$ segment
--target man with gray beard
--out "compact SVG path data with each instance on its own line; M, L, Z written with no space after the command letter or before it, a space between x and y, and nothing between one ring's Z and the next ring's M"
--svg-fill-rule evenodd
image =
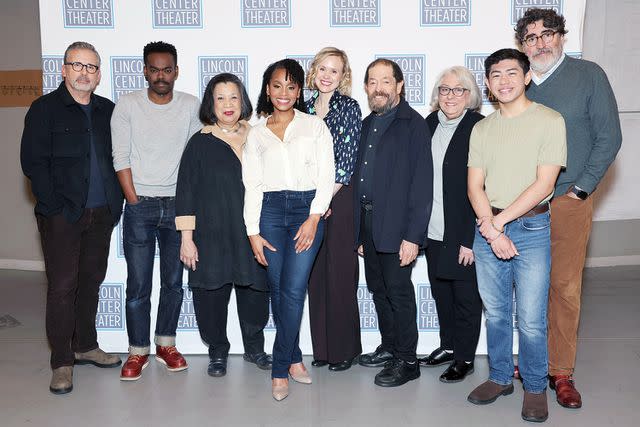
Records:
M622 140L617 104L605 72L595 63L566 56L563 52L566 19L553 10L533 8L528 10L515 26L516 38L531 62L532 80L526 92L529 99L558 111L565 119L567 138L567 167L559 173L555 188L555 196L551 203L551 256L552 260L548 315L548 339L550 387L555 390L558 403L566 408L580 408L582 402L573 380L580 309L582 277L593 214L593 200L591 196L618 152Z
M356 206L354 218L356 244L359 252L364 258L367 287L373 295L382 341L375 352L361 356L360 365L385 368L375 376L375 384L384 387L399 386L420 376L416 355L418 337L414 288L411 279L412 266L420 247L424 245L431 208L433 171L429 132L425 120L404 100L404 81L401 69L395 62L380 57L367 66L364 82L371 112L364 120L358 154L358 161L353 177Z

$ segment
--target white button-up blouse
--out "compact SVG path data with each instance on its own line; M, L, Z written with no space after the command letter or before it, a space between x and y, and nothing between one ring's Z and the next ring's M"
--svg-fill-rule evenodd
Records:
M245 188L244 218L248 236L260 233L259 226L262 202L264 192L289 190L294 191L316 190L315 197L311 203L310 214L324 214L328 209L332 196L335 177L335 169L332 136L324 121L317 117L294 110L294 117L285 131L283 142L266 125L265 121L251 128L243 152L243 180Z

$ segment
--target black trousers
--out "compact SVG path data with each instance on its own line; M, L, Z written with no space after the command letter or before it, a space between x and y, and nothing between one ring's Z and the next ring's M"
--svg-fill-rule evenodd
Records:
M359 310L357 299L358 277L358 263L357 254L353 248L353 186L343 186L333 199L331 204L332 214L326 221L324 239L317 256L310 277L308 290L309 298L309 316L314 359L335 363L352 359L362 352L361 343Z
M233 285L229 284L213 290L198 288L192 288L194 307L199 330L202 339L209 347L209 358L227 358L230 346L227 336L227 328L228 306ZM244 286L235 286L237 309L245 353L256 354L264 351L264 335L263 330L269 318L269 293Z
M100 286L105 277L110 244L110 239L113 228L113 220L108 207L85 209L80 219L75 223L71 224L60 214L49 217L36 215L43 253L48 284L46 310L46 331L51 351L51 369L74 365L74 352L87 352L98 347L95 323Z
M413 264L400 268L399 253L382 253L377 251L372 240L372 210L362 209L360 234L364 252L365 274L368 289L372 293L382 339L382 348L392 353L396 358L410 362L415 362L418 338L417 321L417 312L414 287L411 278Z
M476 280L453 280L438 278L437 271L438 260L441 255L443 242L429 239L426 251L429 278L432 294L435 300L440 328L440 346L445 349L453 351L455 360L462 361L473 361L480 333L482 305Z

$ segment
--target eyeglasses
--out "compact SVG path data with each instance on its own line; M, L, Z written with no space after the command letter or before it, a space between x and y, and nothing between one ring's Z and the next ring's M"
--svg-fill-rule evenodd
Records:
M464 92L470 90L465 88L459 87L455 87L451 88L446 86L439 86L438 89L440 95L444 96L448 96L450 92L452 92L454 96L459 97L463 96Z
M544 32L539 35L530 35L525 37L522 42L528 46L531 47L536 45L540 38L545 45L552 41L555 35L558 31L549 30Z
M74 71L79 72L81 72L85 67L88 74L94 74L98 71L99 67L99 66L92 64L84 64L80 62L65 62L64 65L70 65Z

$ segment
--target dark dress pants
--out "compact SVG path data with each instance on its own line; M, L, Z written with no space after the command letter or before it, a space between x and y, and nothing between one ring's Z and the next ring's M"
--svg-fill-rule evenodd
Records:
M227 336L227 328L228 306L233 285L229 284L216 289L192 288L194 307L200 333L202 339L209 347L209 358L227 358L230 346ZM256 354L264 351L264 335L263 330L269 318L269 293L264 291L256 290L250 287L235 285L237 309L245 353Z
M84 209L81 219L71 225L60 213L50 217L36 215L43 253L48 284L46 310L46 331L51 350L51 369L74 365L74 352L87 352L98 347L95 323L100 286L105 277L110 244L110 239L113 228L113 220L108 207Z
M309 298L309 315L314 359L336 363L352 359L361 353L360 319L357 299L358 279L358 259L353 247L353 187L344 185L333 199L331 205L332 213L326 221L324 240L320 248L311 273L308 290Z
M398 253L381 253L376 250L372 237L372 210L367 210L363 208L361 212L361 224L360 237L364 251L365 275L368 289L373 295L373 299L376 309L379 327L382 338L382 348L392 353L396 358L409 362L415 362L418 338L417 321L417 312L414 287L411 278L413 264L401 267Z
M428 275L432 294L435 300L440 329L440 346L445 349L453 351L455 359L459 361L473 361L480 333L482 305L476 280L455 280L438 277L437 270L438 260L442 253L443 242L429 239L426 251L426 255L428 266Z

